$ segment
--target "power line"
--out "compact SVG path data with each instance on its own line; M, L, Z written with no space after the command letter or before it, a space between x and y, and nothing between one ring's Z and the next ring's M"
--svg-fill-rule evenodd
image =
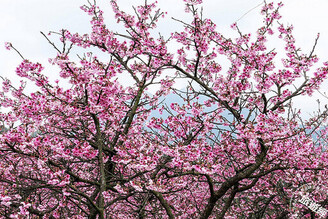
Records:
M266 2L264 0L263 2L254 7L241 16L241 17L234 22L235 23L237 23L239 21L249 13L260 6Z

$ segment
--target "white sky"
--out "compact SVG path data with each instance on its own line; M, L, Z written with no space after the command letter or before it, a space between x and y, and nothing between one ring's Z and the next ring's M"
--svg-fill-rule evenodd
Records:
M37 61L47 66L45 70L53 73L56 69L47 68L48 58L54 57L56 53L39 32L57 31L64 28L73 32L86 33L90 31L89 16L82 12L79 7L87 2L86 0L0 0L0 75L17 81L17 77L15 77L15 69L22 59L13 51L9 51L4 48L4 42L11 42L22 53L24 57L33 61ZM320 32L320 38L316 52L321 62L328 60L328 26L326 23L328 20L328 1L324 0L285 0L283 9L281 11L284 23L293 24L297 45L304 49L305 52L309 51L312 47L316 34ZM261 21L259 14L260 7L253 10L248 13L243 17L242 16L251 9L260 4L263 0L204 0L204 16L210 18L215 21L220 32L231 34L230 25L242 17L238 23L243 32L254 31ZM160 25L165 35L179 28L178 24L170 19L170 17L185 19L183 0L158 0L163 10L168 12L165 22L161 22ZM105 12L105 17L108 27L119 28L112 16L109 0L98 0L98 5L100 5ZM302 99L297 102L304 107L309 113L316 104L316 98L322 98L318 95L310 99ZM118 0L119 5L124 9L131 10L131 6L143 2L143 0ZM328 100L322 100L323 103L328 101ZM324 88L322 91L328 90Z

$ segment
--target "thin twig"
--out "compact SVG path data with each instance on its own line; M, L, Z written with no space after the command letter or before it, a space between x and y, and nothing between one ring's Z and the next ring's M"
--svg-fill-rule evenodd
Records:
M47 36L41 31L40 32L46 39L59 53L60 55L62 53L56 46L53 42L51 42Z
M10 47L15 50L22 59L25 60L25 59L19 51L11 44L10 43Z

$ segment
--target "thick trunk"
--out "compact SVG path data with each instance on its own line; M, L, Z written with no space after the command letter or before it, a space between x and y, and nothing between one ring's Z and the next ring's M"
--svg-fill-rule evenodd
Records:
M103 159L103 142L101 136L101 132L99 120L95 114L92 114L92 117L94 121L97 133L96 134L96 141L98 148L98 162L100 174L100 188L97 204L98 202L99 219L103 219L105 218L104 205L104 201L103 192L107 191L106 190L106 182L105 167Z
M267 154L267 148L266 148L263 140L259 138L258 140L261 147L261 151L258 155L254 164L253 164L244 170L238 173L233 177L229 179L223 183L219 190L218 190L212 195L211 196L200 218L203 219L207 219L212 213L217 201L225 195L228 190L234 186L241 180L249 176L257 170L262 164Z

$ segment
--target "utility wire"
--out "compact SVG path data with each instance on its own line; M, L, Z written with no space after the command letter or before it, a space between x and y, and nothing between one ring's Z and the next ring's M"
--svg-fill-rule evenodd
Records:
M263 1L263 2L254 7L248 11L235 21L234 23L237 23L239 21L249 13L252 11L265 3L265 1Z

